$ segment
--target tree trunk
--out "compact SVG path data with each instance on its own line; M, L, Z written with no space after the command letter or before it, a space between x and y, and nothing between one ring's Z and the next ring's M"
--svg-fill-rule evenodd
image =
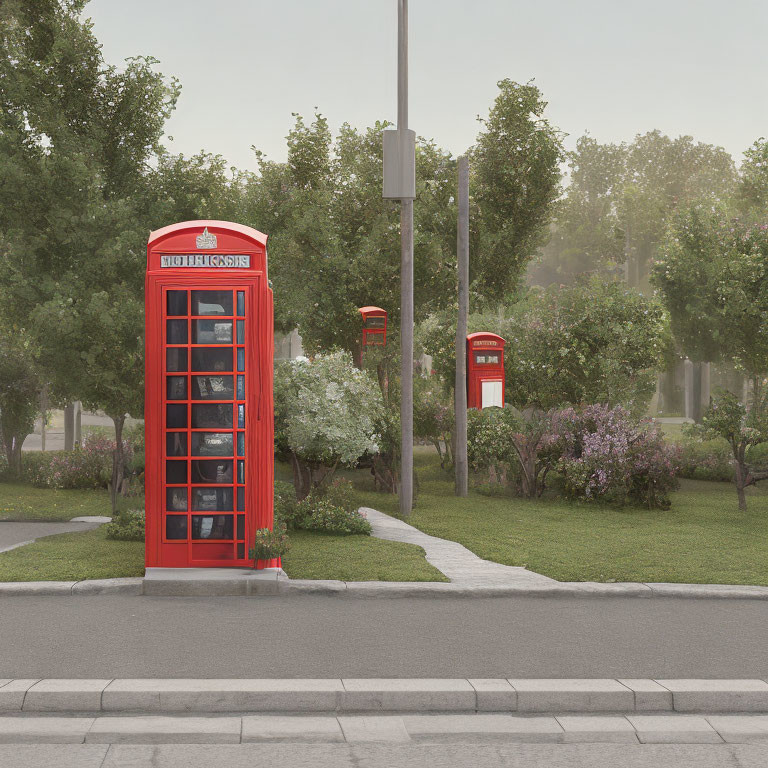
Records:
M692 370L691 413L691 417L695 423L700 423L702 419L702 383L703 363L694 361Z
M745 491L746 480L747 476L747 470L742 458L736 450L735 473L735 479L737 491L739 511L747 511Z
M117 510L117 498L123 486L124 470L124 456L122 435L125 419L125 413L117 417L111 416L115 429L115 447L113 453L113 458L112 475L110 489L111 504L113 517Z
M311 470L300 461L294 452L291 452L291 463L293 472L294 484L297 500L301 501L309 495L311 488Z

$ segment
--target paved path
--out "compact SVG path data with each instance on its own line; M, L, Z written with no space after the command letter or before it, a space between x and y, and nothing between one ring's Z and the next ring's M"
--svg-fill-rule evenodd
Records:
M82 522L0 522L0 553L31 542L36 539L55 534L89 530L99 526L101 522L90 523Z
M0 745L0 768L211 768L217 766L240 768L268 765L272 768L429 768L616 768L763 768L768 762L768 746L748 744L682 745L676 744L500 744L492 740L471 743L423 744L418 743L326 744L269 743L218 745L194 744L165 745L99 744L68 744Z
M485 560L481 558L459 543L428 535L401 520L371 508L364 507L360 510L365 513L373 528L372 534L379 538L415 544L425 549L427 561L438 569L453 582L463 586L495 586L514 585L529 586L558 584L555 580L520 567L509 566Z
M252 598L193 597L185 598L109 595L101 596L0 596L0 678L313 677L625 678L765 678L768 674L768 601L726 600L531 597L362 599L296 595Z

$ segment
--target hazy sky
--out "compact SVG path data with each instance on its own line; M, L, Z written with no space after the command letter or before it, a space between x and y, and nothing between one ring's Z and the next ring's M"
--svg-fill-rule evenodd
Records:
M473 143L478 127L476 116L487 114L499 79L535 80L549 103L547 116L566 133L569 148L587 130L600 141L631 140L635 134L656 128L672 136L689 133L699 140L724 146L740 162L742 150L768 131L768 58L764 36L768 25L768 1L759 0L410 0L410 127L457 155ZM202 149L221 154L240 168L256 168L250 146L254 144L275 160L285 159L285 137L296 111L308 116L318 106L335 130L344 120L362 129L378 119L396 120L396 0L92 0L86 9L109 62L118 63L129 55L148 54L161 60L160 70L178 77L184 87L176 112L168 124L172 150L189 154Z

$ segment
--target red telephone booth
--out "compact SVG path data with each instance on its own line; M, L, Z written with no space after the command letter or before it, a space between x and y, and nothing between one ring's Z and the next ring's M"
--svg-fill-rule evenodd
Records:
M266 235L243 225L220 221L190 221L171 225L151 233L147 248L145 364L146 494L146 567L254 566L248 555L256 529L273 526L273 300L267 274ZM279 566L279 560L259 561L257 567Z
M492 406L504 407L505 380L503 355L505 342L503 338L495 334L484 332L480 332L467 335L467 387L468 391L467 402L469 408L481 409Z
M386 310L373 306L365 306L358 310L362 317L363 324L361 350L361 359L366 346L386 346L386 338L387 314Z

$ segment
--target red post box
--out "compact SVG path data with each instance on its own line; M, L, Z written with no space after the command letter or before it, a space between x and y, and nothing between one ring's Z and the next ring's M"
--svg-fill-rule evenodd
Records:
M467 335L467 403L469 408L481 409L492 406L504 407L505 381L503 353L505 342L503 338L493 333L479 332Z
M386 346L387 312L383 309L373 306L365 306L358 310L361 314L363 323L361 349L361 359L366 346Z
M171 225L151 233L147 249L145 350L146 510L146 567L254 566L248 555L256 529L273 526L273 300L267 274L266 235L243 225L220 221L190 221ZM257 567L278 566L280 560L258 561Z

